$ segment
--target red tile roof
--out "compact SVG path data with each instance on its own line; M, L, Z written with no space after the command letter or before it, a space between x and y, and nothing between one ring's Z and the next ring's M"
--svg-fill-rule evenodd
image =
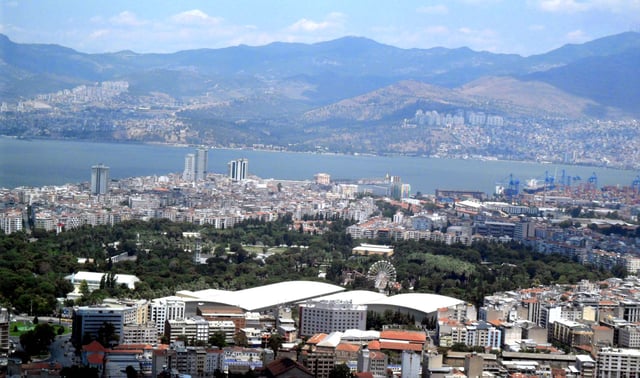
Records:
M92 342L86 345L83 345L82 350L88 352L105 352L106 350L100 343L96 341L92 341Z
M390 330L385 330L380 333L380 339L400 340L424 343L426 340L426 335L424 332L412 331Z
M309 344L316 344L320 342L325 338L326 338L327 334L323 333L317 333L319 334L315 334L308 339L306 343Z
M381 348L381 343L377 340L373 340L369 342L367 347L368 347L369 350L380 350Z
M104 360L104 356L103 354L95 353L87 356L87 360L89 364L94 365L99 365L103 364Z
M380 349L398 350L417 351L421 351L422 349L422 345L420 344L409 343L395 342L382 341L381 343L380 341Z
M355 344L345 343L341 343L336 347L336 351L356 352L357 352L360 350L360 346Z

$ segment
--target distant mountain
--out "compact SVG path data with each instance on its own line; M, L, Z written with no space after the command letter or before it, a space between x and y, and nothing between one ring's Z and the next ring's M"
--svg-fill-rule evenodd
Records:
M525 59L526 64L530 69L538 71L571 63L585 58L598 57L605 57L619 54L631 50L636 50L640 49L640 34L636 32L627 32L601 38L581 44L568 44L544 54L534 55Z
M605 106L617 108L627 113L640 115L640 47L615 54L604 56L592 56L569 63L564 66L530 74L522 77L523 79L544 82L575 95L593 100L594 104L586 114L595 117L601 117L606 116Z
M131 94L161 92L178 99L206 95L223 101L265 98L265 105L276 101L283 106L289 104L304 112L378 90L403 81L416 81L438 86L437 95L447 96L444 88L455 89L456 98L468 97L466 91L474 92L473 96L498 96L513 103L536 105L539 109L544 102L550 106L543 111L554 112L562 109L557 102L545 101L535 104L542 87L531 82L539 81L580 98L580 104L563 107L573 115L596 115L614 114L612 107L637 116L640 112L636 104L640 103L637 68L640 51L640 33L629 32L599 39L579 45L567 45L547 53L529 57L475 51L465 48L402 49L378 43L365 38L349 37L314 44L278 43L255 47L247 46L182 51L170 54L140 54L130 51L102 54L86 54L62 46L38 44L17 44L0 34L0 97L9 101L103 80L128 80ZM471 83L484 77L514 77L516 81L502 79ZM279 114L276 109L265 106L266 116ZM487 85L492 91L482 90ZM514 83L518 83L515 93Z

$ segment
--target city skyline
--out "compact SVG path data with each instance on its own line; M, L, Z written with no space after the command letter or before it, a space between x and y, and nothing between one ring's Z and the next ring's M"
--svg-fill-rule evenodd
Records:
M468 47L475 50L526 55L543 53L569 43L580 43L609 35L638 30L640 23L640 0L603 1L599 0L532 0L513 2L494 0L459 0L444 2L405 1L401 3L328 1L313 3L301 3L293 1L264 2L248 1L225 1L212 3L197 0L184 2L127 2L91 3L72 1L61 4L53 1L27 2L4 0L0 4L0 32L19 43L54 43L91 53L131 50L140 53L150 52L165 53L188 49L229 47L243 44L257 46L279 41L286 42L315 43L347 36L361 36L401 48Z

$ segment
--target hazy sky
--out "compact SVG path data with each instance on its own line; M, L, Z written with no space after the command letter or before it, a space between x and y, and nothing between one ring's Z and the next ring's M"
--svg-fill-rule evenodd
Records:
M569 43L580 43L607 35L640 30L640 0L453 0L431 1L403 0L262 0L213 0L209 1L183 0L107 0L0 0L0 31L14 41L22 43L56 43L84 52L110 52L128 49L138 52L169 52L198 48L219 48L241 44L262 45L276 41L312 43L347 36L364 36L379 42L404 48L457 47L466 46L476 50L527 55L542 53Z

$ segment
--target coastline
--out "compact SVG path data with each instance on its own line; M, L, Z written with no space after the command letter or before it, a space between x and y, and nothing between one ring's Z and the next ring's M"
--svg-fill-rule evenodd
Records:
M596 171L601 185L629 186L638 175L638 170L561 164L543 164L536 162L480 158L476 156L467 158L394 155L365 155L310 151L311 152L265 149L250 147L210 147L208 172L226 174L228 161L242 157L249 159L249 173L258 177L292 180L311 180L316 173L329 173L333 179L383 178L386 174L401 177L403 183L411 184L412 192L432 193L435 189L478 190L488 193L493 193L497 184L505 186L510 174L522 183L527 179L544 177L545 171L559 176L563 169L571 177L582 176L585 181ZM32 187L87 182L90 178L90 166L99 162L111 167L112 179L133 177L160 176L184 171L184 156L197 146L172 143L107 142L90 140L42 138L23 140L13 137L0 136L1 147L0 160L0 187L13 188L21 186Z

